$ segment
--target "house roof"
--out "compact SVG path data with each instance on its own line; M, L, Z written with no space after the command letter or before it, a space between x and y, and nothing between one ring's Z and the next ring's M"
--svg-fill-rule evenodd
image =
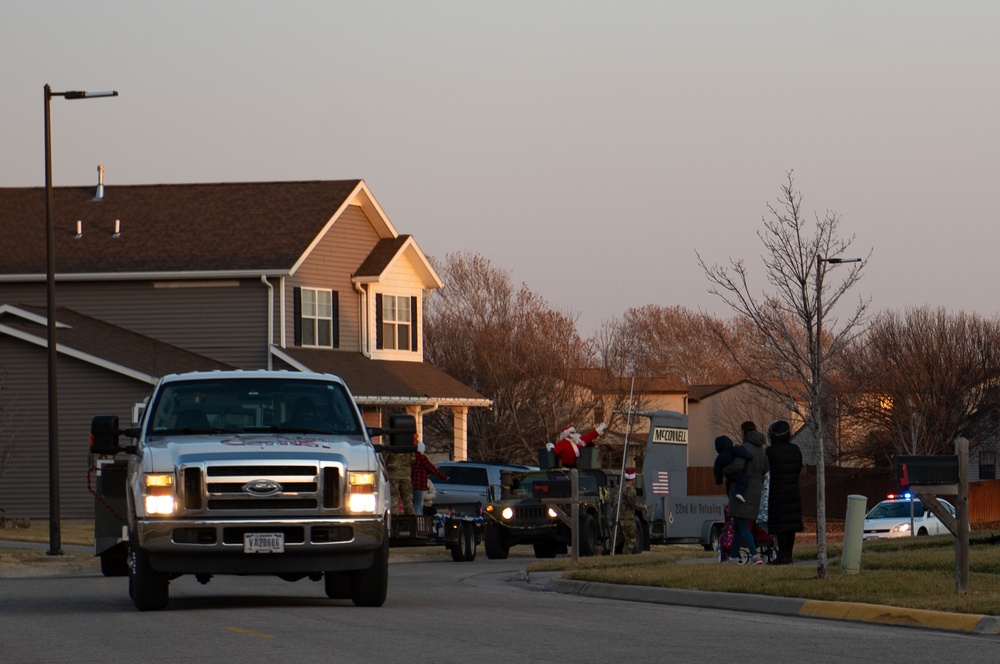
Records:
M399 256L410 254L411 264L424 281L424 288L443 288L443 283L410 235L401 235L394 238L387 238L380 240L355 272L352 278L356 283L377 283Z
M369 405L392 403L407 405L474 406L487 407L493 403L479 393L430 364L420 362L372 360L360 353L345 351L295 348L271 349L274 356L298 369L335 374L344 379L358 403Z
M153 385L158 378L166 374L200 370L231 369L235 367L87 316L66 308L56 309L57 328L56 333L58 352ZM5 334L47 349L47 326L45 307L0 305L0 334Z
M60 276L73 275L80 279L119 278L130 273L175 275L184 273L291 274L348 204L360 204L381 236L396 239L397 233L376 203L362 180L202 184L106 185L102 201L94 203L95 187L57 187L53 189L52 222L55 238L56 271ZM9 281L40 277L46 273L45 196L44 188L0 188L0 246L18 249L6 252L0 270L0 278ZM83 232L77 235L78 220Z

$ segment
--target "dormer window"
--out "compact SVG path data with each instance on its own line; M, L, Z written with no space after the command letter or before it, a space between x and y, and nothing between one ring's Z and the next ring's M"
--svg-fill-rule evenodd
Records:
M384 345L384 349L405 350L410 350L410 345L412 318L409 297L383 295L383 317L382 322Z
M411 296L383 295L378 296L376 300L377 337L376 348L383 350L417 351L417 323L416 298Z

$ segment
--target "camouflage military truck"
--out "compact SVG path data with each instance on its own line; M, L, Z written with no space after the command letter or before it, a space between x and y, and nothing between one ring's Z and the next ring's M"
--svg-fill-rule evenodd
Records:
M552 502L542 502L552 498L567 516L571 513L572 499L571 470L563 468L551 468L527 472L513 482L509 498L489 503L484 511L484 549L489 559L505 559L513 545L532 544L536 558L551 558L568 551L572 540L572 529L561 519ZM621 480L619 471L591 468L578 469L579 541L579 556L594 556L600 548L609 553L615 527L615 505ZM636 552L648 549L648 529L640 511L635 516L637 533ZM621 533L617 533L617 548L621 548Z

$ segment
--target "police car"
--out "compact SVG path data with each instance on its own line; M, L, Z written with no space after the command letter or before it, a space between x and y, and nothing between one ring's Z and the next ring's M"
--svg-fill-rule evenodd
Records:
M950 532L944 524L918 499L909 494L895 495L890 494L887 499L880 502L867 514L864 523L864 539L907 537L913 535L922 536L945 534ZM956 510L948 501L938 500L953 517Z

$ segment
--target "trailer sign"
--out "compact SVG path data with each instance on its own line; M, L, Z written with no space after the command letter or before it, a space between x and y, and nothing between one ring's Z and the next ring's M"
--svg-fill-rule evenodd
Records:
M687 429L660 427L655 427L652 433L652 443L668 443L687 444Z

